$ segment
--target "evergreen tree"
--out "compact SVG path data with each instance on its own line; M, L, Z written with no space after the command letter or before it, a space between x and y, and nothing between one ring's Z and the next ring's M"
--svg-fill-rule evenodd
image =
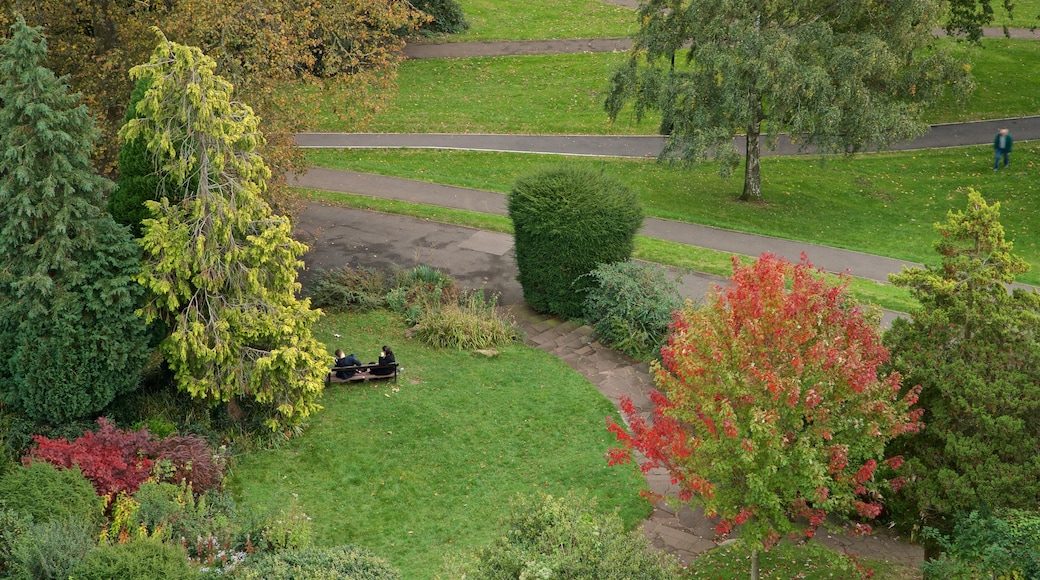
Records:
M909 288L921 307L911 312L912 321L897 320L884 338L893 355L892 367L904 376L904 385L922 384L921 404L925 411L923 431L898 443L893 452L906 454L910 497L916 509L907 518L947 527L951 516L980 506L1034 509L1040 493L1040 421L1040 292L1017 289L1009 293L1006 286L1029 267L1012 249L999 222L999 204L988 205L978 192L971 190L966 212L950 212L946 222L935 226L941 237L935 248L942 257L942 266L910 269L891 277L892 284Z
M214 403L245 399L257 402L270 429L294 426L317 409L327 365L325 347L311 336L310 327L320 315L306 300L297 300L297 269L306 246L292 239L289 220L274 214L261 197L271 172L258 152L264 141L258 118L248 106L232 100L232 85L214 72L215 63L198 49L169 42L163 36L149 62L131 69L131 75L149 86L120 135L127 141L142 140L157 163L161 185L178 187L178 191L164 191L161 200L146 202L155 218L145 219L142 239L145 255L139 279L153 294L143 311L148 319L162 318L173 330L160 347L181 388L198 399Z
M92 118L78 96L68 93L66 81L42 65L48 52L41 32L20 18L11 26L11 36L0 47L0 261L0 391L5 401L37 421L59 423L96 413L120 394L135 389L146 357L143 321L133 313L144 291L132 278L138 273L139 250L127 229L118 225L103 209L103 195L112 184L94 172L91 162L92 145L98 136Z

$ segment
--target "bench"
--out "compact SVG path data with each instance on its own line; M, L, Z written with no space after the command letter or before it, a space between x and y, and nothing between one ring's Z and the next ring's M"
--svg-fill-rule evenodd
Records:
M395 362L385 365L381 365L377 363L365 364L347 367L334 367L326 376L326 388L333 383L340 383L363 382L375 380L393 379L396 384L398 381L398 364ZM344 379L336 377L336 371L355 370L355 374L348 378ZM382 374L372 374L372 369L392 369L392 373Z

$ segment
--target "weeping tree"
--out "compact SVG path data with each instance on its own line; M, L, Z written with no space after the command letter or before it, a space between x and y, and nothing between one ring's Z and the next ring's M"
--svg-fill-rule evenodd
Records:
M760 157L762 136L773 147L779 134L788 133L804 147L811 146L822 152L852 152L922 135L927 129L920 115L950 88L964 95L971 87L967 68L934 43L932 28L941 24L938 0L906 0L898 2L807 0L646 0L639 9L640 26L628 61L613 74L606 109L613 120L632 103L637 121L649 111L661 111L670 140L661 156L691 162L712 158L719 159L725 176L739 165L740 153L734 143L735 135L746 134L745 175L742 201L761 199Z
M325 347L311 336L310 327L321 314L298 297L297 269L306 246L292 239L289 219L274 214L262 197L270 172L258 151L264 143L257 117L248 105L232 100L233 86L214 72L215 62L198 49L170 42L159 32L160 41L149 62L131 69L131 76L149 86L136 106L136 114L119 132L126 141L141 140L153 157L161 193L160 200L145 202L153 217L144 220L141 243L145 253L139 280L152 294L143 311L148 320L162 318L172 330L160 347L181 388L200 401L230 403L229 411L239 409L239 402L248 401L259 410L272 431L296 426L318 407L327 359Z
M98 413L117 396L135 389L147 355L143 321L133 313L144 293L134 279L140 252L127 229L118 225L103 209L103 197L112 184L95 172L90 159L98 132L85 105L77 104L79 95L69 94L65 78L57 78L44 64L48 50L41 32L18 17L0 51L0 254L0 389L4 402L36 421L57 424Z

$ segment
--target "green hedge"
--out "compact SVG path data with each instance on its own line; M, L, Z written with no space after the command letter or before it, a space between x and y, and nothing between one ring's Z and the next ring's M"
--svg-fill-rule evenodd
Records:
M584 313L584 299L592 280L584 276L602 263L622 262L628 259L633 249L635 235L641 226L644 216L638 197L623 183L600 172L589 169L559 166L518 179L508 197L509 214L514 226L516 260L525 300L536 311L580 319Z
M198 577L198 573L189 563L184 549L174 544L167 544L153 538L132 539L127 544L103 544L87 554L81 563L73 569L69 576L70 580L191 580Z
M249 580L399 580L401 575L384 560L365 550L354 546L343 546L289 550L265 556L244 565L236 577Z
M37 523L55 520L84 522L94 532L99 531L104 519L104 501L97 495L93 486L76 466L71 469L59 469L43 461L34 461L27 466L19 464L0 477L0 506L30 517Z

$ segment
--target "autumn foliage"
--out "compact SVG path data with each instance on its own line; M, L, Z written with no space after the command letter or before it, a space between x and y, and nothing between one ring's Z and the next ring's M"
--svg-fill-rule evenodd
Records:
M708 517L718 517L717 531L725 536L736 525L742 525L741 536L754 545L769 547L785 533L812 537L829 512L871 519L879 514L884 491L902 486L902 479L884 480L877 475L880 461L898 469L902 457L883 458L885 443L898 435L919 430L920 410L912 410L918 388L901 397L899 374L879 377L879 367L890 355L880 342L877 326L846 296L846 283L830 284L803 258L797 265L766 253L751 266L735 264L730 286L716 291L705 307L696 309L689 305L675 314L671 334L655 372L657 391L652 394L653 412L649 422L639 415L629 399L622 402L629 427L609 425L623 446L610 451L610 463L629 461L633 450L642 454L642 469L667 468L679 490L679 500L703 506ZM869 532L869 525L857 524L858 531Z
M171 436L157 441L145 428L138 431L125 431L118 429L104 418L99 418L97 432L87 432L71 442L64 438L52 439L38 435L33 438L36 445L23 460L27 464L40 459L57 467L67 469L76 465L93 485L98 495L111 499L121 492L134 494L142 483L151 479L180 483L190 483L197 494L218 486L223 476L223 461L213 453L205 439L198 436Z

